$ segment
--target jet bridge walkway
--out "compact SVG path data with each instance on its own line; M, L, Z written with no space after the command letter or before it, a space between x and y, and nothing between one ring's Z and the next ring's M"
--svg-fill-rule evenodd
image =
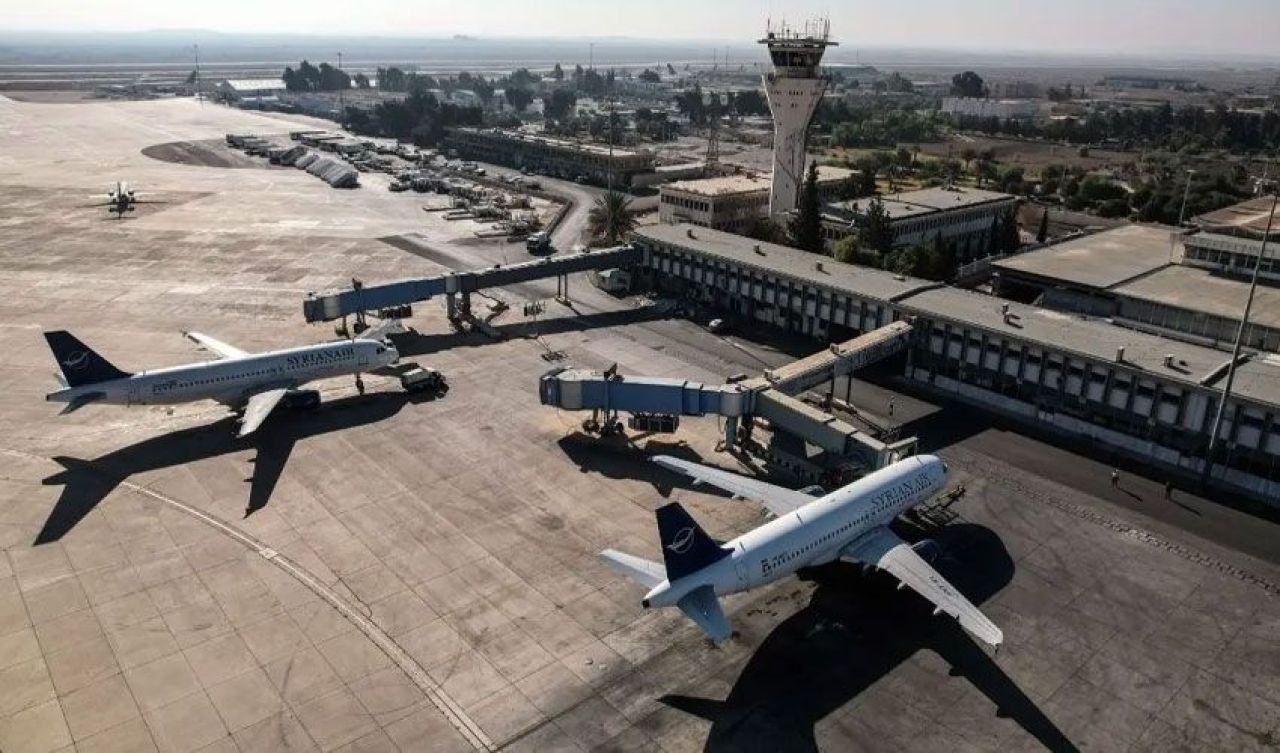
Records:
M506 265L495 265L488 268L371 285L367 285L354 281L350 289L309 294L302 304L305 320L311 323L337 320L352 315L360 316L367 312L402 309L408 305L445 295L451 319L459 312L470 313L470 293L553 277L563 278L563 290L567 294L567 276L577 272L633 266L643 261L643 251L636 246L624 245L619 247L551 257Z
M723 445L731 448L737 441L739 423L756 417L767 419L775 427L838 457L851 458L875 470L906 455L915 440L885 443L840 419L807 404L794 395L891 356L906 347L913 327L901 320L753 379L719 386L675 379L638 377L584 370L555 369L541 377L539 389L541 403L567 410L604 412L606 427L614 423L617 413L630 413L632 429L674 432L680 416L718 415L725 418Z

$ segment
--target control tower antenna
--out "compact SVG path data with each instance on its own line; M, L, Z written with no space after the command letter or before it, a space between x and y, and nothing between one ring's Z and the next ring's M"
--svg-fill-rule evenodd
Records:
M776 30L770 21L765 37L757 41L768 48L774 72L763 75L763 81L774 122L773 170L769 212L775 218L796 208L805 167L808 128L830 80L820 72L820 64L826 48L838 44L830 40L830 19L820 18L805 23L801 29L794 29L783 22Z

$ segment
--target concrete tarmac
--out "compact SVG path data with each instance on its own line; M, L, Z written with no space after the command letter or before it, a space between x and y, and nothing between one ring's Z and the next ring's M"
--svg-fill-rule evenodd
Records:
M234 440L234 419L216 404L131 409L93 405L63 417L42 396L55 387L42 330L68 328L127 371L204 359L179 333L194 328L251 351L327 339L333 330L301 322L304 293L346 283L439 273L450 267L377 238L419 233L463 262L495 252L428 224L415 199L379 190L334 191L305 173L171 164L141 154L151 144L212 139L229 130L289 129L289 121L187 101L38 104L0 100L0 439L0 746L2 751L426 750L1273 751L1280 733L1280 614L1269 560L1108 497L1087 471L1056 472L1075 456L981 444L978 433L943 450L966 493L950 526L901 533L937 539L945 553L937 566L1005 630L1007 643L995 656L886 576L834 565L725 602L736 637L714 648L677 612L642 610L640 589L604 568L596 553L609 546L660 559L652 510L679 498L715 537L732 537L764 520L758 506L693 489L645 460L659 451L736 467L712 449L721 429L714 419L684 419L677 435L601 440L580 434L581 417L540 406L536 379L556 364L709 381L789 359L788 347L719 337L641 301L613 299L574 281L582 293L576 312L554 304L534 322L511 310L495 320L506 340L452 332L436 302L415 306L414 333L398 342L406 358L442 369L451 389L434 400L404 395L393 379L368 376L369 394L358 396L349 378L320 384L325 404L314 412L274 415L250 440ZM119 222L81 204L118 178L165 200Z

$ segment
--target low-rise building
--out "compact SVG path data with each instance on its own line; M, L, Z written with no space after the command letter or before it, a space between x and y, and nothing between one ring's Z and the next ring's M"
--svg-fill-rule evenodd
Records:
M894 233L894 248L898 249L931 243L940 237L943 242L954 246L957 260L962 262L986 256L991 245L991 233L997 219L1017 210L1019 199L1013 195L965 187L939 187L886 195L880 198ZM871 199L857 199L833 203L825 207L822 220L824 241L829 250L845 236L858 234L863 226Z
M768 216L769 194L771 180L769 175L739 174L674 182L660 187L659 216L661 221L667 223L684 222L740 234L746 233L758 222ZM824 201L834 198L855 171L821 164L818 168L818 186L820 195Z
M612 182L620 186L629 186L634 176L653 172L655 159L651 151L604 146L598 144L555 138L512 130L463 127L449 130L446 140L446 148L456 150L460 157L521 168L527 168L545 174L568 179L582 178L589 182L602 185Z
M1041 116L1045 110L1045 102L1032 99L1003 99L956 97L943 98L942 110L944 114L960 117L989 118L994 117L1003 120L1030 120Z
M218 95L233 103L246 99L278 96L286 91L285 84L281 78L273 79L227 79L218 83L215 90Z

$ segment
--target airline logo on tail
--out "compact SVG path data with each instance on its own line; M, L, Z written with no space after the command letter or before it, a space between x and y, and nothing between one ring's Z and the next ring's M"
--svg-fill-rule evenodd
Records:
M89 353L84 350L79 350L68 354L61 362L61 365L69 369L78 370L82 369L89 363Z
M694 540L695 530L691 525L680 530L672 540L665 548L670 551L676 554L685 554L692 546Z

